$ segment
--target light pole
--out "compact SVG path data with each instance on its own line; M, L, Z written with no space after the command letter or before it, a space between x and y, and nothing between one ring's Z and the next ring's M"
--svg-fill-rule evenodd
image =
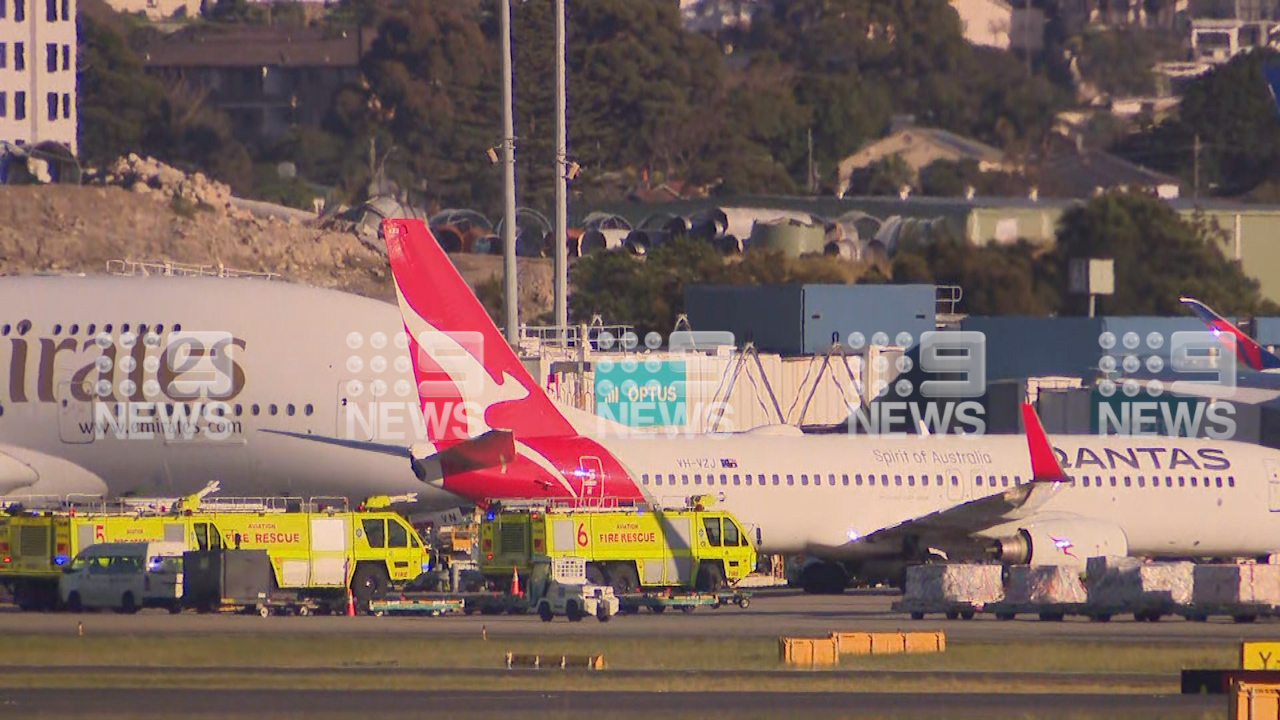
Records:
M567 229L567 175L568 171L566 109L566 79L565 0L554 0L555 24L555 63L556 69L555 92L555 131L556 137L554 247L554 291L555 321L562 346L567 339L568 314L567 309L568 272Z
M502 100L504 191L503 254L505 310L504 315L505 334L508 341L514 348L519 342L517 263L516 258L516 213L513 111L512 83L511 14L510 0L500 0L500 30L502 61Z

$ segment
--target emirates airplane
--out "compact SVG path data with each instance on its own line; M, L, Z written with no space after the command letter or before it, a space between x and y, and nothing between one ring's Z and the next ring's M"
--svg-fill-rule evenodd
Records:
M776 426L727 435L639 435L603 422L593 428L570 422L527 372L421 220L385 220L383 227L430 441L414 448L414 455L432 457L462 444L477 453L470 468L445 467L436 481L416 460L412 463L420 476L481 505L498 498L543 498L585 503L681 502L691 495L711 495L751 529L762 553L804 554L814 560L803 569L802 583L811 592L840 592L863 565L877 560L988 555L1010 563L1080 565L1089 557L1103 554L1178 557L1261 556L1280 549L1280 452L1234 441L1152 436L1062 436L1049 445L1032 410L1023 409L1029 436L912 436L904 439L842 435L805 436ZM618 577L602 578L620 587L634 586L633 570L617 569ZM513 453L496 441L511 435Z
M355 502L370 495L417 492L420 510L445 510L466 504L441 489L418 482L403 469L412 443L425 437L400 315L395 305L348 294L271 280L234 278L83 276L14 276L0 278L0 451L0 500L34 503L74 495L174 497L198 491L213 479L230 495L346 496ZM419 464L424 477L440 476L448 455ZM472 445L455 446L452 466L463 467Z

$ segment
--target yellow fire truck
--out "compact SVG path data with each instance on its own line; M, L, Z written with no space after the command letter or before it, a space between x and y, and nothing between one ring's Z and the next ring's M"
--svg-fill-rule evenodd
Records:
M376 495L352 510L344 498L303 500L287 498L237 498L211 499L205 496L216 490L216 483L200 493L173 503L133 501L128 504L68 506L52 510L12 510L0 516L0 582L9 588L19 606L26 609L48 608L56 604L58 579L64 566L86 546L103 542L182 541L188 550L216 550L222 547L267 550L278 588L336 603L343 603L348 586L362 608L390 587L403 585L427 569L428 552L416 531L390 507L397 498Z
M707 509L705 500L694 497L685 508L657 508L648 506L591 508L526 501L496 502L483 517L480 530L481 572L494 580L529 571L534 556L586 558L589 583L612 585L617 594L624 595L652 589L692 588L712 594L733 585L754 570L757 556L748 534L728 511Z

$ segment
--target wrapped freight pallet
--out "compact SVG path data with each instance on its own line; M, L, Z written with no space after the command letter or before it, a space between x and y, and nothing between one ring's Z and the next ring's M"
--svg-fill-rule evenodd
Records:
M1191 603L1194 565L1189 562L1145 562L1136 558L1108 556L1088 558L1086 568L1086 581L1088 604L1093 607L1118 611L1153 612L1169 612L1177 606Z
M1012 604L1057 605L1085 603L1087 597L1086 590L1080 579L1078 570L1067 566L1010 566L1004 602Z
M1271 606L1280 605L1280 565L1252 564L1237 565L1197 565L1194 570L1193 603L1199 607L1219 607L1235 605L1254 605Z
M1003 599L1002 570L1001 565L983 564L934 564L908 567L903 604L918 607L939 607L947 605L968 604L977 607Z

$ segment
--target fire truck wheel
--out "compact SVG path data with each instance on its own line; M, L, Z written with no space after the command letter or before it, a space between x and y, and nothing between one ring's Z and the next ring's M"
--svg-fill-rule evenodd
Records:
M367 612L371 600L381 598L385 593L388 582L385 569L370 565L365 565L357 569L352 581L352 590L358 612Z
M724 588L724 576L719 566L711 563L703 563L699 569L696 584L696 589L703 592L717 592Z
M83 607L81 597L78 592L72 592L69 596L66 605L67 609L71 612L78 613L83 611Z
M538 614L541 620L545 622L551 622L554 617L549 604L543 601L538 608Z
M611 566L608 573L609 579L609 584L613 587L615 594L620 596L636 593L639 588L639 581L636 569L633 565L622 563Z

